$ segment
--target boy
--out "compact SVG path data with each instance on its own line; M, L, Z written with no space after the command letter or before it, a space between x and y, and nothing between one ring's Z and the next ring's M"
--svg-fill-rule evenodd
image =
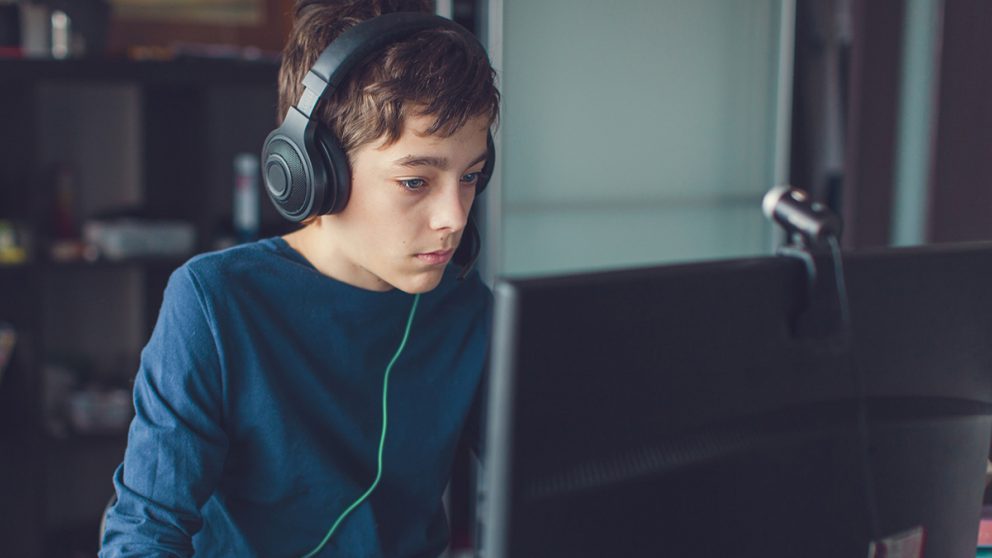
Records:
M490 294L475 272L464 275L473 260L469 213L492 154L487 135L498 114L499 96L485 51L464 33L441 27L418 31L370 54L312 114L341 144L350 174L343 209L303 215L304 226L295 233L193 258L171 276L155 330L142 355L134 396L136 411L123 464L113 475L118 501L108 512L100 557L141 556L437 556L447 546L447 527L441 496L449 476L455 445L465 427L480 381L488 335ZM340 3L299 2L280 72L280 115L287 115L308 96L300 85L324 48L346 30L388 12L429 10L424 2L366 0ZM267 165L267 187L277 204L285 192L276 168Z

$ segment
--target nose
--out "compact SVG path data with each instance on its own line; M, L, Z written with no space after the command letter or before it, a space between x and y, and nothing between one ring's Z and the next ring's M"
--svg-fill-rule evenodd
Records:
M434 230L450 232L457 232L463 229L467 221L469 212L474 198L474 189L463 186L457 179L447 181L443 187L435 191L436 195L431 208L431 226Z

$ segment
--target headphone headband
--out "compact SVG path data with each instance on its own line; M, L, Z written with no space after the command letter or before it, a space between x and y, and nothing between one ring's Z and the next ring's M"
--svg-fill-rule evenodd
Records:
M312 113L319 101L329 97L340 85L356 65L378 50L422 30L444 28L453 30L478 42L476 38L458 24L446 18L432 14L413 12L398 12L383 15L361 22L343 32L324 49L303 80L304 91L296 107L308 118L312 118ZM484 51L480 43L479 48Z

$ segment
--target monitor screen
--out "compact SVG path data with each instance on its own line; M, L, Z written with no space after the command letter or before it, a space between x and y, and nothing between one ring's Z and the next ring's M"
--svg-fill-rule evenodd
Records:
M951 558L974 557L992 423L992 245L957 245L844 254L842 290L849 300L850 329L809 334L798 328L814 292L802 260L781 256L536 278L504 279L497 283L485 456L485 483L478 543L484 557L719 556L858 558L873 555Z

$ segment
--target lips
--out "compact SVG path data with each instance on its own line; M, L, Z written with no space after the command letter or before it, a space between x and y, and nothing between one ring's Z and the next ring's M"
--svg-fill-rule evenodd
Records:
M453 248L448 250L443 250L427 253L417 254L417 258L423 262L432 265L438 265L447 263L450 260L454 253Z

